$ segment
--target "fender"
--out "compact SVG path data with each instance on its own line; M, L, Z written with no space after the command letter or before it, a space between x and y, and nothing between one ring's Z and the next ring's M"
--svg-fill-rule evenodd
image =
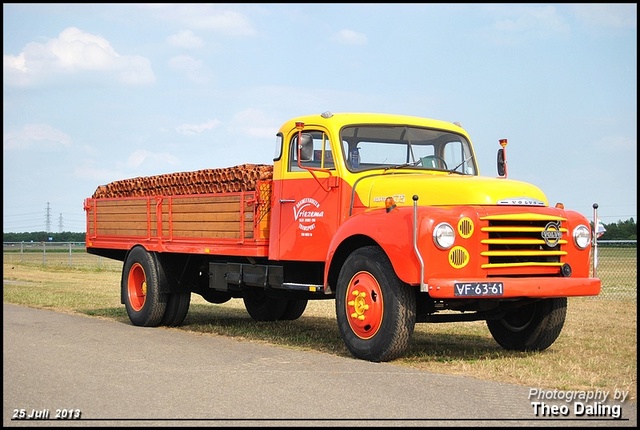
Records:
M382 248L389 258L396 274L404 282L414 285L419 285L420 270L419 262L413 250L413 207L398 207L388 213L385 209L375 209L354 215L342 224L334 235L329 245L326 260L324 278L325 285L328 285L329 270L337 249L348 239L355 236L365 236L373 240ZM424 237L425 218L422 216L420 223L423 228L419 228L420 236Z

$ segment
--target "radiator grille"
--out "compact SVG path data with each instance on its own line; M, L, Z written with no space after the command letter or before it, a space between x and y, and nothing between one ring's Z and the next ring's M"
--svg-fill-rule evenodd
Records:
M484 238L480 241L484 246L481 255L487 258L488 263L482 265L482 268L501 268L535 266L561 266L560 258L568 253L563 249L567 242L568 231L563 225L566 219L559 217L536 214L507 214L482 217L480 221L488 221L487 226L481 228Z

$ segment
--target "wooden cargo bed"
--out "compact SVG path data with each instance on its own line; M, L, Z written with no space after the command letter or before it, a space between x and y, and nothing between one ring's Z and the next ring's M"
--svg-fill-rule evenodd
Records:
M104 198L89 198L84 201L87 220L87 248L129 249L134 244L141 244L151 251L166 252L197 253L254 256L266 256L268 249L269 217L271 181L263 181L258 184L259 191L247 191L193 195Z

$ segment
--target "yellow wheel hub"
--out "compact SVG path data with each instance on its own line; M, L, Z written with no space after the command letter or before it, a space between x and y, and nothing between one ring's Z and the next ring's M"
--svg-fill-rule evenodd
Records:
M364 313L369 309L369 305L366 302L366 292L360 292L357 290L355 290L351 293L356 297L348 302L348 306L353 307L354 311L351 315L351 317L361 320L361 321L365 319Z

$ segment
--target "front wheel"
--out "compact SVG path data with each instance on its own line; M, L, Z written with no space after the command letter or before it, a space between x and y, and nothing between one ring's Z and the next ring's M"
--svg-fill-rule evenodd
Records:
M499 345L508 350L523 351L541 351L553 344L558 337L564 325L567 309L567 298L560 298L544 299L518 308L510 312L501 319L486 321L489 330L494 339Z
M416 322L416 297L413 290L396 276L390 261L382 249L376 246L367 246L354 251L345 261L338 278L335 304L338 324L341 336L350 352L357 358L377 362L390 361L404 354L408 347Z
M141 247L134 247L128 255L123 268L121 283L121 292L128 316L134 325L152 327L160 325L166 310L166 297L161 296L161 279L159 275L158 264L153 255Z

